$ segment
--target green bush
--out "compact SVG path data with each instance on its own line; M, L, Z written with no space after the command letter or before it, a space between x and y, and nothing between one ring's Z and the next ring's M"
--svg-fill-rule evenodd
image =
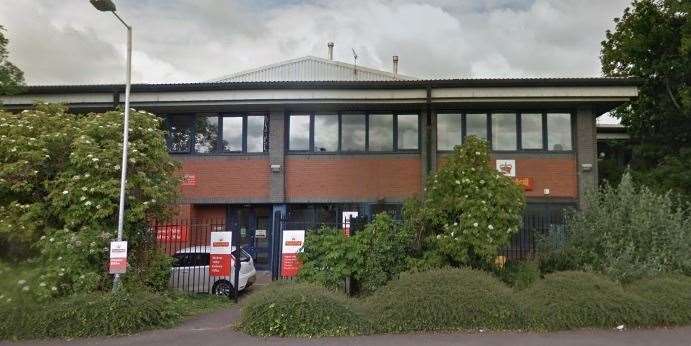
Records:
M346 297L319 286L305 283L278 282L272 284L249 297L242 313L239 329L251 335L264 336L276 335L281 336L322 336L353 335L363 333L366 329L365 319L357 311L353 301Z
M116 294L105 294L97 293L76 295L42 304L8 304L0 305L0 339L68 338L102 335L114 335L127 334L155 327L170 326L181 317L180 312L170 309L171 300L166 297L143 292L133 294L124 292Z
M627 292L618 284L600 275L582 272L560 272L546 275L544 279L517 294L518 300L527 308L526 328L533 330L557 330L596 327L610 328L623 324L628 326L649 324L649 315L641 298Z
M444 331L459 330L488 329L495 330L513 328L520 320L520 310L514 301L511 289L489 273L477 270L444 268L430 271L406 274L402 274L399 279L391 281L363 302L373 327L378 332Z
M627 172L617 187L606 186L600 190L586 195L587 208L570 216L567 220L569 236L565 251L565 257L573 258L576 266L581 269L600 271L621 282L626 282L637 278L671 272L691 274L691 213L687 207L681 207L669 194L657 195L644 186L636 187Z
M315 232L309 232L306 238L305 245L300 256L303 265L299 273L300 280L322 284L327 287L336 289L342 287L347 276L354 279L362 293L371 293L407 268L407 258L412 238L405 228L394 222L391 216L385 213L380 213L360 231L349 237L344 236L341 230L323 228Z
M141 288L145 288L154 292L162 292L167 290L171 273L172 257L166 254L156 247L151 247L145 248L143 247L138 254L132 257L133 259L132 263L128 263L128 269L123 278L125 286L131 287L134 289Z
M524 289L530 286L540 278L540 269L538 263L531 261L524 262L510 262L503 268L498 270L497 273L499 278L510 286L518 290Z
M652 325L683 325L691 323L691 277L680 275L664 275L656 278L648 278L636 281L626 286L626 290L639 296L646 302L647 306L646 312L651 315Z

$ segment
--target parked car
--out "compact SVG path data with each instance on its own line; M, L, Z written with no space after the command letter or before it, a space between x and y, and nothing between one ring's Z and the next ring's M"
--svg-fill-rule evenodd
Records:
M209 274L210 252L210 246L193 246L177 251L173 256L173 261L169 283L169 287L189 292L204 293L209 293L217 295L232 295L234 292L234 268L231 268L231 276L214 276ZM252 285L256 279L256 272L252 258L244 249L233 246L232 251L233 256L240 261L241 265L239 275L239 292Z

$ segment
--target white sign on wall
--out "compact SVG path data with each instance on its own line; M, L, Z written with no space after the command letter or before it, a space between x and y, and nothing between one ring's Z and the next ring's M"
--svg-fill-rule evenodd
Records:
M496 160L496 169L501 173L506 176L511 177L515 177L516 175L516 165L515 160Z

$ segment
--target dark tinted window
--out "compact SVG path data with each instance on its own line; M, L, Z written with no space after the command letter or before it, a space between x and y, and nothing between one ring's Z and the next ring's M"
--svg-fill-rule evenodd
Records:
M188 115L174 115L168 117L167 122L167 137L168 150L171 152L189 152L191 148L191 143L194 120L194 116Z

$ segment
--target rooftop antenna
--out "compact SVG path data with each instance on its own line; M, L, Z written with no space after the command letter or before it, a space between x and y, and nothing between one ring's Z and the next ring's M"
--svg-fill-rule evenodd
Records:
M358 56L354 48L351 48L353 54L354 62L354 74L357 75L357 60Z

